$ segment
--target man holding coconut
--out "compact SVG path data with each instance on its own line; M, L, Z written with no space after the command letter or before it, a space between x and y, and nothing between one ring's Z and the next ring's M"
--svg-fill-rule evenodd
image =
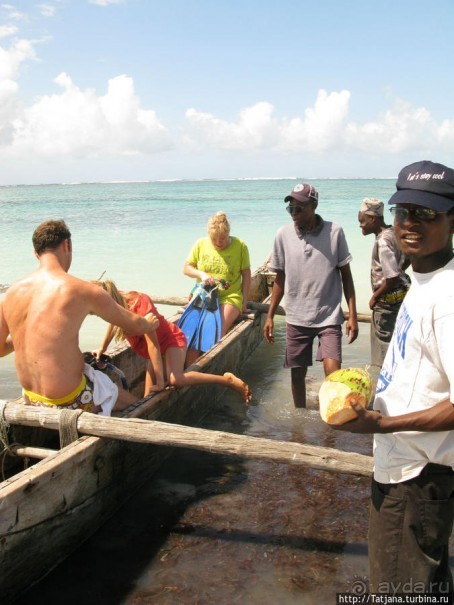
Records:
M372 486L369 532L370 591L376 593L424 593L453 594L453 583L449 565L449 541L454 519L454 267L452 244L454 225L454 170L443 165L422 160L405 167L399 173L396 192L389 201L393 215L396 238L401 251L410 258L413 271L412 285L401 306L393 336L378 380L373 412L355 403L350 404L357 414L356 419L336 428L357 433L374 433L374 476Z

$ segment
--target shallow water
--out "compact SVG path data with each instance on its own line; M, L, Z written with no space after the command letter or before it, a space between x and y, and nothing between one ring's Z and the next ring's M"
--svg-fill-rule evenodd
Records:
M149 484L136 493L125 506L77 551L16 604L45 603L49 605L172 605L276 605L335 605L337 592L357 591L367 584L367 529L370 479L348 475L316 471L306 467L215 455L178 448ZM322 380L322 364L313 365L308 377L309 410L295 410L292 403L288 371L283 369L284 321L279 318L275 346L261 345L240 373L254 391L254 404L247 409L233 392L227 391L205 423L205 427L236 433L325 446L367 454L371 454L371 437L333 431L320 420L315 398ZM368 325L361 324L360 336L354 345L344 345L344 366L363 366L369 350Z
M243 239L248 244L252 269L261 265L271 251L276 230L291 220L285 210L284 198L295 185L295 179L118 183L0 187L0 301L6 285L35 270L38 264L32 250L31 235L38 224L49 218L64 218L71 230L74 255L70 272L83 279L95 279L105 272L122 289L136 289L154 296L187 296L194 282L182 274L184 260L196 239L205 235L208 218L220 209L226 211L232 226L232 234ZM367 312L370 295L370 258L374 238L362 236L357 219L359 204L365 195L387 199L394 190L394 181L389 179L327 179L311 181L320 193L319 212L324 218L342 224L353 259L351 266L354 277L358 312ZM14 356L10 355L0 360L0 398L7 399L18 397L21 391L14 369ZM88 318L84 323L80 336L80 345L83 351L98 348L106 328L97 318ZM166 316L173 314L176 309L159 305L159 311Z
M179 449L167 462L149 485L142 489L102 529L18 603L45 602L49 605L60 603L64 595L65 605L96 603L114 605L156 604L163 605L216 603L220 605L236 603L255 605L335 603L335 593L348 590L351 584L367 575L367 550L366 543L369 479L317 471L303 467L215 455ZM356 437L333 431L323 424L315 407L315 399L322 376L321 365L314 366L307 381L311 401L309 410L295 410L292 403L288 372L282 368L284 328L281 320L274 347L262 343L241 374L254 390L254 404L246 409L234 393L227 392L204 426L226 431L371 453L371 437ZM344 365L367 354L368 337L366 327L358 342L344 349L347 356Z

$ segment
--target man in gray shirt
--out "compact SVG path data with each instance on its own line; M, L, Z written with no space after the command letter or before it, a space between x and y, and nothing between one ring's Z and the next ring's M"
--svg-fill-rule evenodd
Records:
M381 369L393 331L401 304L410 285L410 281L404 270L409 264L408 260L398 247L393 227L385 223L383 215L384 211L384 205L382 201L375 198L365 198L362 202L358 214L358 219L363 235L375 234L375 239L371 262L371 284L373 293L368 305L372 312L370 337L371 351L371 364Z
M306 389L305 380L308 366L312 366L312 345L316 336L319 341L316 359L323 362L325 376L341 367L341 325L345 320L341 306L342 290L347 302L349 314L345 328L349 344L357 338L358 332L355 292L350 266L351 257L342 228L334 223L325 221L316 212L318 204L318 193L313 186L299 183L285 199L293 223L280 227L275 240L269 269L276 271L270 306L264 328L264 336L268 343L273 343L274 315L279 304L285 294L286 319L287 323L285 367L291 368L292 393L295 407L306 408Z

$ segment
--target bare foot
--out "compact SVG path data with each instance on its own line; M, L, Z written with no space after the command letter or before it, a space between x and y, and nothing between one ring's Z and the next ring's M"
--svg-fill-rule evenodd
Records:
M252 394L247 384L243 381L231 373L224 373L224 377L228 380L229 386L238 392L242 397L245 403L249 404L252 399Z
M166 385L151 385L149 389L148 393L145 394L145 396L148 394L156 392L160 392L166 389L167 388Z

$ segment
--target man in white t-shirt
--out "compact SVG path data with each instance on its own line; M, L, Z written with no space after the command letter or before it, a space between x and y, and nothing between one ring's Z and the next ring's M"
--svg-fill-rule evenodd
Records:
M412 285L401 306L394 332L378 381L373 411L363 410L360 406L352 405L359 418L338 428L358 433L374 433L374 464L369 531L370 590L375 593L430 593L453 594L453 583L449 565L449 543L454 517L454 258L452 246L454 223L454 170L443 165L421 160L402 169L397 180L397 191L388 202L393 205L395 233L399 247L410 259L413 271Z

